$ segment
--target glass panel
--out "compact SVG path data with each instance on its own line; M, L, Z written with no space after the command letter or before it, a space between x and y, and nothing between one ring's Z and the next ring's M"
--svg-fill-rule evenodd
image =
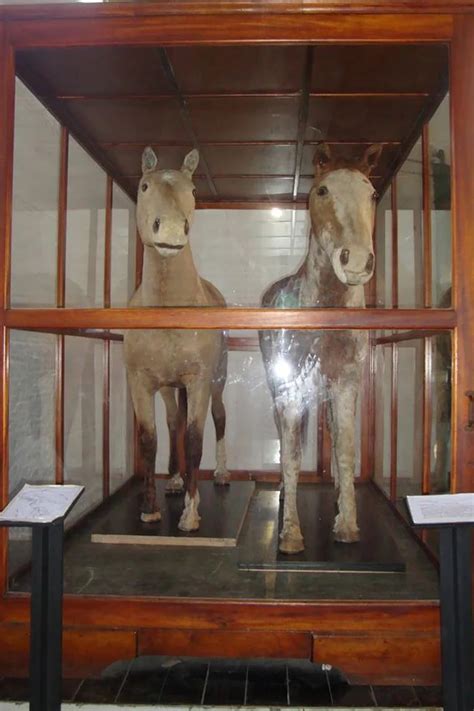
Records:
M433 292L432 296L433 304L443 307L449 307L451 302L452 267L451 224L451 176L450 135L449 113L450 107L448 94L444 99L429 124L431 163L432 206L431 211L432 243Z
M398 240L398 307L423 307L423 189L422 166L422 150L421 139L419 139L412 150L397 176Z
M110 488L111 494L121 487L133 474L133 435L134 431L133 410L127 385L126 374L123 358L123 343L112 342L110 350L110 381L111 385L110 394L110 447L109 451L110 461Z
M125 193L114 184L113 193L111 247L111 305L115 307L122 307L127 305L135 289L135 265L136 241L135 205Z
M13 306L24 307L54 306L56 302L56 247L57 243L60 130L59 124L36 98L26 88L21 81L16 80L13 187L11 277L11 302Z
M10 337L9 424L9 479L8 486L9 498L13 497L25 482L32 483L55 483L55 358L56 336L31 332L11 331ZM30 557L31 530L27 528L8 528L9 543L8 552L9 575L13 575L27 563Z
M102 500L103 485L102 480L102 433L103 381L103 346L102 341L77 337L65 337L64 433L64 483L81 483L87 488L68 518L68 525L95 506Z
M67 214L66 261L66 307L103 306L104 272L105 218L106 175L71 136L69 143L68 195Z
M178 529L185 505L183 494L168 495L170 440L162 396L154 398L158 446L152 470L162 519L156 522L141 522L143 479L132 477L134 433L120 339L111 342L110 399L110 423L111 501L102 502L103 339L66 336L65 401L65 481L85 484L85 495L68 522L69 527L85 514L81 527L71 532L66 562L66 590L83 594L173 595L279 599L323 599L333 597L336 582L340 598L432 598L437 584L436 574L416 544L410 545L410 535L369 483L359 461L374 460L374 479L387 495L390 490L391 345L376 344L375 411L361 385L356 408L345 387L339 391L345 403L329 397L328 383L334 388L351 341L349 332L274 331L276 352L264 368L256 332L230 332L227 380L224 391L226 461L221 444L216 447L216 433L211 412L207 411L199 479L199 532ZM131 363L129 376L135 384L141 442L145 444L150 412L145 394L149 376L168 368L165 383L180 382L181 357L187 378L208 362L219 334L213 331L132 331L126 350ZM421 339L415 341L408 339L398 343L398 373L397 502L409 491L420 491L422 419L420 409L423 358ZM293 556L278 552L285 498L280 497L280 443L268 378L276 392L276 407L285 414L279 425L291 444L287 466L292 466L297 449L299 413L308 408L301 458L297 508L304 538L304 550ZM334 542L335 506L334 467L341 469L352 458L356 483L356 512L361 541L356 547ZM361 561L368 569L357 580L341 572L319 577L317 586L312 576L331 561L343 566L368 553L373 557ZM401 546L407 571L395 590L389 576L378 576L371 565L395 565ZM54 405L54 338L51 342L49 393L51 413ZM171 435L176 454L171 459L170 474L179 474L180 436ZM331 423L335 417L337 434L336 459L331 456ZM218 486L214 483L216 466L221 478L230 473L230 486ZM173 432L177 429L176 401L167 416ZM375 417L375 442L369 441L371 425L365 418L372 411ZM15 589L27 589L28 574L15 577ZM150 446L139 455L139 472L144 472ZM217 398L213 401L217 429L223 425ZM279 568L290 561L296 566L294 574ZM140 374L140 354L146 357L146 375ZM187 401L188 413L196 412L192 394ZM95 574L84 578L84 559ZM188 548L188 537L206 545ZM205 360L199 355L203 341L207 344ZM141 535L156 545L139 545ZM125 544L110 546L110 535ZM319 416L324 405L330 422ZM166 357L170 343L173 347L171 362ZM166 536L179 543L168 548ZM20 430L12 414L13 433ZM147 352L145 335L153 339ZM276 566L268 579L268 564ZM51 420L49 442L55 431ZM24 402L13 388L14 399ZM49 467L54 473L54 452ZM192 350L182 349L191 340ZM127 481L127 490L116 491ZM155 348L161 358L152 359ZM349 453L353 437L355 452ZM177 395L172 389L163 396ZM301 357L310 346L308 358Z
M452 359L451 338L449 334L440 334L432 338L432 367L433 371L432 386L433 419L432 424L431 465L432 476L431 483L431 489L433 493L446 493L450 491L451 458L451 387Z

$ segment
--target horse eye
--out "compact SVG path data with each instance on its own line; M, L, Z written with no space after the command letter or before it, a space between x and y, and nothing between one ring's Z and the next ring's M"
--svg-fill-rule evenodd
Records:
M192 192L193 196L196 197L197 193L196 189L193 189Z
M374 191L372 194L372 198L375 202L378 199L379 195L377 191Z
M148 185L147 183L143 183L141 187L142 192L144 192L148 189Z
M328 194L328 188L325 186L321 186L317 191L317 195L320 196L324 196Z

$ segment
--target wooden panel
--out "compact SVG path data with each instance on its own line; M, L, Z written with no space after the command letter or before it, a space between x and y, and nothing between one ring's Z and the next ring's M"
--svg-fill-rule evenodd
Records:
M291 199L291 193L293 185L293 177L277 178L260 177L258 178L247 176L244 179L235 177L216 178L215 183L219 196L226 200L233 199L237 200L247 198L261 200L269 200L276 199L287 200Z
M151 629L138 631L138 655L158 655L245 658L250 657L296 658L309 659L311 655L311 643L312 639L310 633L283 631L278 632L270 631L198 630L172 630Z
M435 684L440 682L440 644L439 637L435 635L384 635L375 633L369 636L345 635L315 636L313 646L313 662L333 665L346 675L350 683L363 683L394 684L412 684L415 678L417 684Z
M297 133L297 127L298 101L297 97L274 98L254 97L244 97L237 100L230 98L209 99L193 98L188 99L192 122L199 140L205 141L230 140L295 140Z
M116 142L140 140L146 143L158 143L162 140L188 141L189 137L181 119L178 101L173 98L164 98L153 102L149 102L145 105L135 102L124 100L110 102L106 100L93 100L85 102L64 101L63 104L75 121L98 142L111 141Z
M335 98L327 97L310 97L308 127L306 134L306 140L362 141L369 139L374 142L381 141L397 141L404 137L412 128L414 120L420 113L426 101L421 97L403 97L396 100L396 111L393 97L367 97L353 98L339 97Z
M63 635L63 676L68 677L79 677L97 674L110 664L119 660L135 658L136 654L136 632L127 630L117 630L65 629ZM27 676L29 671L29 625L18 625L0 625L0 631L2 642L0 649L0 675L16 677Z
M203 150L213 174L266 174L275 175L282 174L287 175L293 173L295 162L295 145L264 145L216 146L206 145Z
M359 633L377 630L399 634L418 633L435 636L439 629L439 604L431 601L395 601L377 602L355 601L346 602L328 601L323 602L249 601L135 598L85 596L66 596L64 603L65 625L102 626L128 628L156 628L158 623L162 629L215 629L297 631L311 631L316 634ZM0 602L0 621L25 622L29 619L29 598L25 596L9 596Z
M275 13L275 3L269 2L267 10L273 12L270 23L259 4L257 13L226 12L226 22L215 10L215 4L203 4L199 14L186 14L186 7L182 6L182 14L177 14L174 5L169 5L175 15L141 16L134 4L128 10L126 5L119 14L116 7L101 8L103 17L99 21L97 12L84 11L71 20L52 15L47 19L27 19L11 25L10 35L12 43L18 48L37 47L99 46L106 44L164 45L187 44L191 45L238 42L256 42L321 41L327 43L338 41L406 42L448 40L452 37L452 16L442 14L418 15L388 14L326 15L317 13L311 14L304 8L300 13L292 12ZM67 8L66 17L74 16L76 8ZM134 14L134 22L130 23L130 14ZM302 10L299 2L296 9Z
M453 447L454 452L452 485L453 491L474 491L474 432L466 430L468 415L468 401L465 392L474 389L473 363L474 323L474 282L472 271L474 260L474 203L472 196L474 181L474 145L472 133L474 122L474 76L472 69L474 62L474 17L456 19L456 33L452 48L452 112L454 184L454 197L453 210L454 224L453 247L453 301L458 313L459 322L454 334L453 375L453 402L452 417Z
M56 95L68 94L83 95L99 94L105 91L110 94L117 93L128 93L142 94L170 92L170 87L153 50L149 48L137 48L108 46L91 48L81 47L67 47L61 51L60 58L57 50L47 48L40 51L30 50L19 53L19 60L33 65L38 73L48 77L49 89Z
M0 363L2 370L2 376L0 384L0 508L4 507L8 500L8 393L9 338L8 332L4 325L4 309L9 305L10 297L11 231L12 207L13 143L14 121L14 56L8 44L4 25L0 25L0 105L2 112L0 123L0 319ZM7 531L4 527L0 532L0 596L6 588L7 560Z
M189 308L145 309L134 308L88 309L10 309L5 312L5 322L8 327L34 329L66 327L77 328L135 329L140 328L204 328L219 329L228 328L252 330L258 328L288 328L303 329L326 328L340 329L349 328L394 329L407 328L422 328L444 329L456 326L456 316L454 311L446 309L398 309L394 310L374 309L296 309L223 308L209 307L199 309Z
M136 632L132 630L84 629L66 629L63 634L63 673L65 677L92 675L99 673L106 667L116 661L135 658L136 654Z
M384 44L376 46L319 46L314 48L313 77L310 91L329 92L429 92L437 90L440 76L446 68L448 60L448 51L446 46L405 46Z
M219 91L223 92L238 91L298 91L304 63L304 48L287 46L248 46L246 47L175 47L169 49L169 56L174 68L178 83L183 93L194 92Z

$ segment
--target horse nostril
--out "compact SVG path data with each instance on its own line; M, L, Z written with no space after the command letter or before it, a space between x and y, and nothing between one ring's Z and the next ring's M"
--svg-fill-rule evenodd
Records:
M366 266L366 270L368 273L372 272L374 265L374 255L372 254L370 254L367 261Z
M160 226L160 219L158 218L154 220L153 227L153 231L155 234L158 233Z
M346 248L341 251L340 258L341 264L344 266L348 264L349 260L350 251Z
M185 220L184 229L185 235L188 235L189 231L189 223L187 219Z

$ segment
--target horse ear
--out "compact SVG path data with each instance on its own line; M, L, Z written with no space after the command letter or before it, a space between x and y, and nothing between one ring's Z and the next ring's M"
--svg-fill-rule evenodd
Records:
M144 150L142 156L142 173L144 174L152 172L155 170L158 164L158 160L156 154L150 146L147 146Z
M361 163L361 170L369 175L376 166L379 160L383 147L381 144L371 144L366 150L362 158Z
M199 161L199 153L197 149L193 149L185 157L182 166L180 170L191 178L196 169L198 165Z
M315 168L315 172L317 173L331 162L332 157L330 148L328 144L324 143L321 143L317 145L315 153L313 159L313 164Z

